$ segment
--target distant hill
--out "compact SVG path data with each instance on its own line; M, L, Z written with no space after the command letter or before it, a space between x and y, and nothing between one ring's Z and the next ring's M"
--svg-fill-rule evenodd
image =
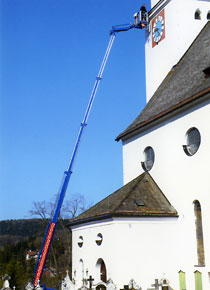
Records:
M22 219L18 220L6 220L0 221L0 246L4 247L7 244L17 244L17 243L29 238L43 238L49 221L46 219ZM55 236L60 236L62 230L62 226L58 220L58 224L56 230ZM63 220L63 224L66 225L68 222L68 220Z
M48 221L47 220L37 219L23 219L19 220L6 220L0 221L0 246L4 246L3 247L7 244L16 244L21 241L22 241L31 237L39 237L44 236L44 232L45 232Z
M26 261L26 255L29 250L33 251L35 250L39 250L43 241L48 222L48 219L22 219L20 220L8 220L0 221L0 277L7 273L11 278L11 286L16 286L17 290L22 289L23 285L32 277L35 266L35 260ZM68 220L60 220L58 223L52 245L46 264L46 270L43 274L43 281L47 282L48 286L56 289L61 278L65 276L65 270L71 270L71 233L65 226L68 222ZM2 286L2 281L0 281L0 290ZM47 273L56 273L52 276Z

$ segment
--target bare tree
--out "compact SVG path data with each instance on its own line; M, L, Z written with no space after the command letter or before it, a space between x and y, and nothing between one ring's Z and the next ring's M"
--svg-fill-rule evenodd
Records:
M65 201L61 209L60 217L64 219L70 219L74 218L86 210L91 206L86 204L87 203L83 195L79 194L74 194L71 198ZM30 216L37 217L44 219L48 219L48 218L52 217L56 202L55 203L51 202L41 201L33 201L32 205L32 209L29 210L29 212ZM56 200L57 202L57 197Z
M67 255L64 255L63 260L64 258L71 269L71 236L70 232L64 224L65 220L74 218L89 208L85 199L81 194L75 194L69 199L64 202L60 215L59 219L59 223L62 228L62 237L63 235L62 242L59 238L59 240ZM46 220L52 217L56 204L57 204L58 196L55 198L56 202L36 201L33 202L32 207L29 211L30 216L37 217L42 218L40 219ZM56 243L51 245L51 252L55 267L58 277L61 278L60 267L59 259L58 255L56 251ZM64 262L62 259L62 263Z
M32 205L32 209L29 210L30 217L31 216L38 217L44 219L50 218L49 217L49 204L45 201L33 201Z
M61 214L63 218L67 219L71 219L74 218L86 210L91 206L89 205L87 205L87 203L83 195L79 194L74 194L69 200L65 201L65 202L61 210Z

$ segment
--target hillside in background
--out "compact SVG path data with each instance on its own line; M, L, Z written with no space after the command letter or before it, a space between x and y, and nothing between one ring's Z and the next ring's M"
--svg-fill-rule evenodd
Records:
M46 228L47 220L39 219L24 219L20 220L8 220L0 221L0 246L4 247L8 244L14 245L15 244L31 237L42 237L44 234Z
M33 274L35 268L36 260L33 258L26 260L26 255L29 250L35 251L40 249L48 223L48 219L25 219L21 220L8 220L0 221L0 277L7 273L11 278L10 283L11 289L14 285L17 290L22 289L28 281L32 280ZM60 288L60 280L65 276L65 272L67 269L71 271L71 235L69 230L65 226L68 222L68 220L59 220L46 264L46 269L43 275L42 283L45 282L48 287L56 288ZM0 281L0 289L2 286L4 281Z

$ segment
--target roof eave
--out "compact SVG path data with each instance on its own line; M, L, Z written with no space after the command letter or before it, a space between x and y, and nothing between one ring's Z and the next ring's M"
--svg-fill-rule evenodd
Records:
M125 140L137 134L145 131L161 122L161 123L172 116L175 113L184 111L188 110L193 104L193 106L197 103L203 102L210 97L208 95L207 98L201 98L203 97L210 93L210 87L188 98L166 110L155 116L139 124L133 128L127 130L117 136L116 141Z
M88 224L93 222L105 220L109 221L116 217L129 217L134 218L153 217L161 218L168 217L174 217L178 218L179 216L177 212L164 212L158 211L160 212L155 211L153 212L146 212L142 213L132 212L128 212L114 213L104 214L92 217L82 219L74 220L73 220L66 226L69 227L69 228L83 224Z

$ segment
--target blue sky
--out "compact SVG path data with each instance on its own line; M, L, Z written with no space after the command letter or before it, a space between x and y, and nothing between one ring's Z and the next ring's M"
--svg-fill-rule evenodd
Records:
M1 0L0 4L1 14L0 29L1 37L0 54L1 58L0 131L0 220L9 219L29 218L28 212L32 207L32 201L51 201L57 192L64 172L67 167L84 113L109 40L109 31L113 25L133 22L133 15L139 8L144 1L128 0ZM127 32L117 34L89 119L76 161L73 174L67 191L66 198L78 193L84 196L88 203L96 203L123 185L122 150L121 142L115 142L116 136L124 130L140 112L145 104L145 87L144 48L145 36L143 30L134 29ZM149 8L149 0L145 2Z

